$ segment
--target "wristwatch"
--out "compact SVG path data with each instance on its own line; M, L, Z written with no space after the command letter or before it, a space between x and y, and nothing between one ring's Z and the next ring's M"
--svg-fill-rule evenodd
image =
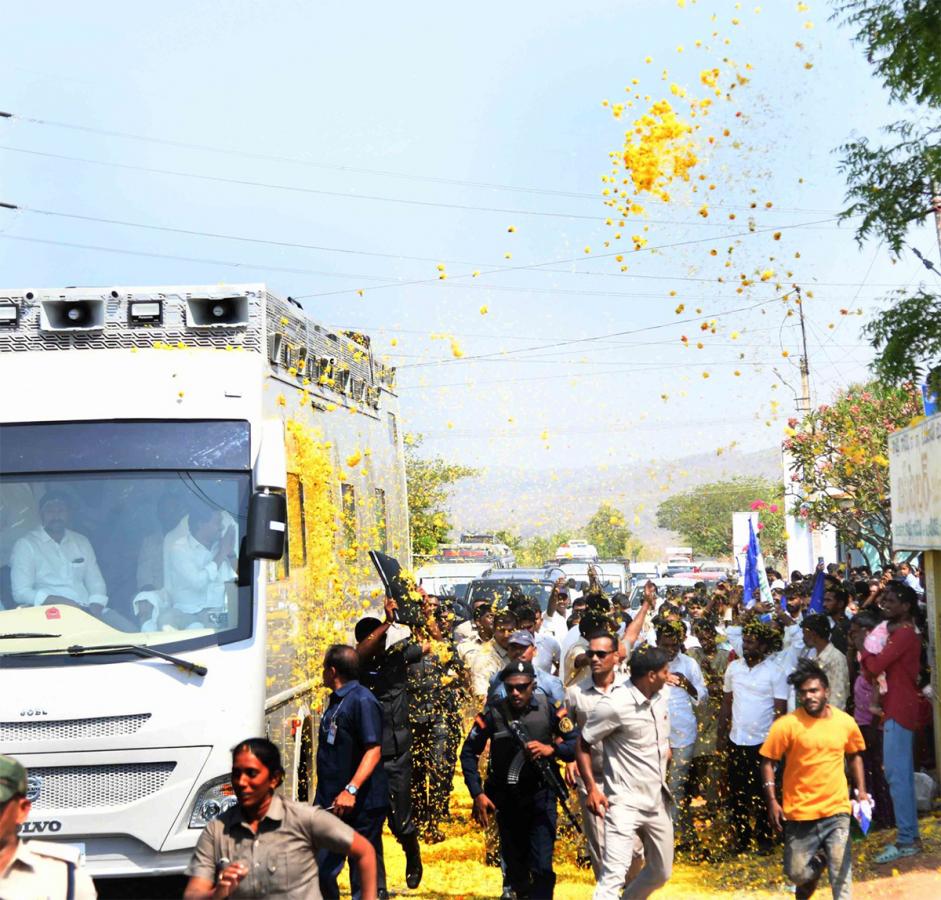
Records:
M357 785L350 783L345 787L345 791L348 792L351 796L355 797L358 791Z

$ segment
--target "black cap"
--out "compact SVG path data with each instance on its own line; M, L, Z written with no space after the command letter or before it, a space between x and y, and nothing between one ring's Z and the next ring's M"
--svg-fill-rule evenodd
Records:
M518 675L524 675L529 676L533 681L535 678L535 670L533 666L530 662L520 661L516 661L508 664L500 673L499 679L504 682L507 678Z

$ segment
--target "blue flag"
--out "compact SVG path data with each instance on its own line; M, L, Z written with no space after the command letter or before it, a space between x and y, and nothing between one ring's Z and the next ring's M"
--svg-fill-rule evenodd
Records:
M824 604L823 606L825 579L823 570L818 570L816 574L808 610L809 613L824 613Z
M759 577L758 572L760 556L760 552L751 517L749 520L749 539L746 557L746 563L743 583L745 606L749 608L754 605L754 591L759 588Z

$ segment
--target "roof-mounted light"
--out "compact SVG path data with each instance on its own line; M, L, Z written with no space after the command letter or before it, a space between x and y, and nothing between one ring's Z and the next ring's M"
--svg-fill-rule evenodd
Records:
M17 327L19 316L19 305L11 301L0 301L0 327Z
M82 299L40 299L40 330L45 331L79 331L102 330L105 325L105 300L97 298Z
M249 320L249 308L248 297L243 296L217 298L197 297L186 298L187 324L192 328L237 327L247 327Z
M163 300L128 300L128 326L137 326L160 325L163 320Z

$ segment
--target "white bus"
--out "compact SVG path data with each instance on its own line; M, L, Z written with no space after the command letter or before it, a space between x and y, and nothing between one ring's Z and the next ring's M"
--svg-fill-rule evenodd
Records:
M397 424L394 371L375 357L364 335L331 332L257 283L227 286L0 291L0 751L18 757L29 770L32 813L24 833L80 846L95 877L181 873L206 822L234 801L228 779L230 749L239 739L268 733L285 752L287 794L305 800L311 795L312 736L316 719L322 654L327 643L346 639L374 584L365 550L378 547L410 562L402 439Z

